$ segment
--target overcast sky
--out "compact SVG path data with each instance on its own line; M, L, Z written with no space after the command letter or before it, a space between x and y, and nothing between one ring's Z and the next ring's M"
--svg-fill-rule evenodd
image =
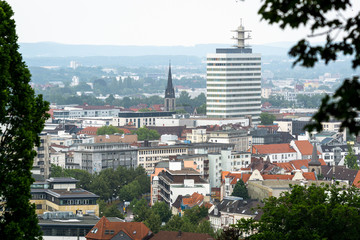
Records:
M259 44L297 40L309 33L305 29L281 31L277 26L270 26L264 21L260 21L260 17L257 13L260 5L260 0L247 0L243 1L231 0L8 0L13 9L17 26L17 33L19 37L19 42L53 42L69 44L127 45L156 45L161 46L182 45L189 46L197 44L214 43L226 43L233 44L231 38L234 34L230 31L238 27L241 17L245 27L252 30L252 39L249 44Z

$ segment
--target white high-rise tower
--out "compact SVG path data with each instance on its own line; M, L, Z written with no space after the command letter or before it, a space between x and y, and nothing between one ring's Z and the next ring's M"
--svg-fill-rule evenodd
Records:
M246 30L241 23L238 29L234 30L238 35L232 38L238 42L233 48L216 49L216 54L207 54L207 116L213 118L226 118L251 117L253 124L258 124L260 119L261 107L261 54L253 53L251 48L245 45L245 40L250 39L249 32L247 38L245 35L250 30Z

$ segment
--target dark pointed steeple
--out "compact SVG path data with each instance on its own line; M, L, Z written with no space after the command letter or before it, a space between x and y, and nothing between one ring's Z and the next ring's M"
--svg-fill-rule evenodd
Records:
M171 65L170 61L169 63L169 67L168 78L167 87L165 93L165 98L175 98L175 93L174 88L172 82Z
M318 157L316 143L314 140L314 142L312 154L312 158L310 162L307 164L310 166L320 166L321 164Z

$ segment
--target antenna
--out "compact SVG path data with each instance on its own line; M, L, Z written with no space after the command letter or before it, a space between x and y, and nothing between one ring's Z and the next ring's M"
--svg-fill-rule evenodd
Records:
M251 39L251 37L249 32L251 32L251 30L245 30L245 27L242 26L242 18L240 18L240 25L237 29L232 31L237 33L237 36L231 38L237 41L237 44L233 46L235 47L240 48L245 48L245 40ZM248 35L246 38L245 34L247 31L249 33Z

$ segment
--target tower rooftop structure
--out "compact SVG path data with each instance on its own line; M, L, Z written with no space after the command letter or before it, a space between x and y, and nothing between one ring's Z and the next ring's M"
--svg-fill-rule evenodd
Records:
M247 37L246 34L246 32L251 32L251 30L245 30L245 28L242 24L242 19L240 19L240 24L238 28L234 30L232 30L232 32L236 32L236 36L231 38L234 40L236 40L236 44L232 46L235 48L224 48L216 49L216 53L252 53L252 48L250 48L250 46L245 44L245 40L247 40L251 39L251 37L249 33Z

